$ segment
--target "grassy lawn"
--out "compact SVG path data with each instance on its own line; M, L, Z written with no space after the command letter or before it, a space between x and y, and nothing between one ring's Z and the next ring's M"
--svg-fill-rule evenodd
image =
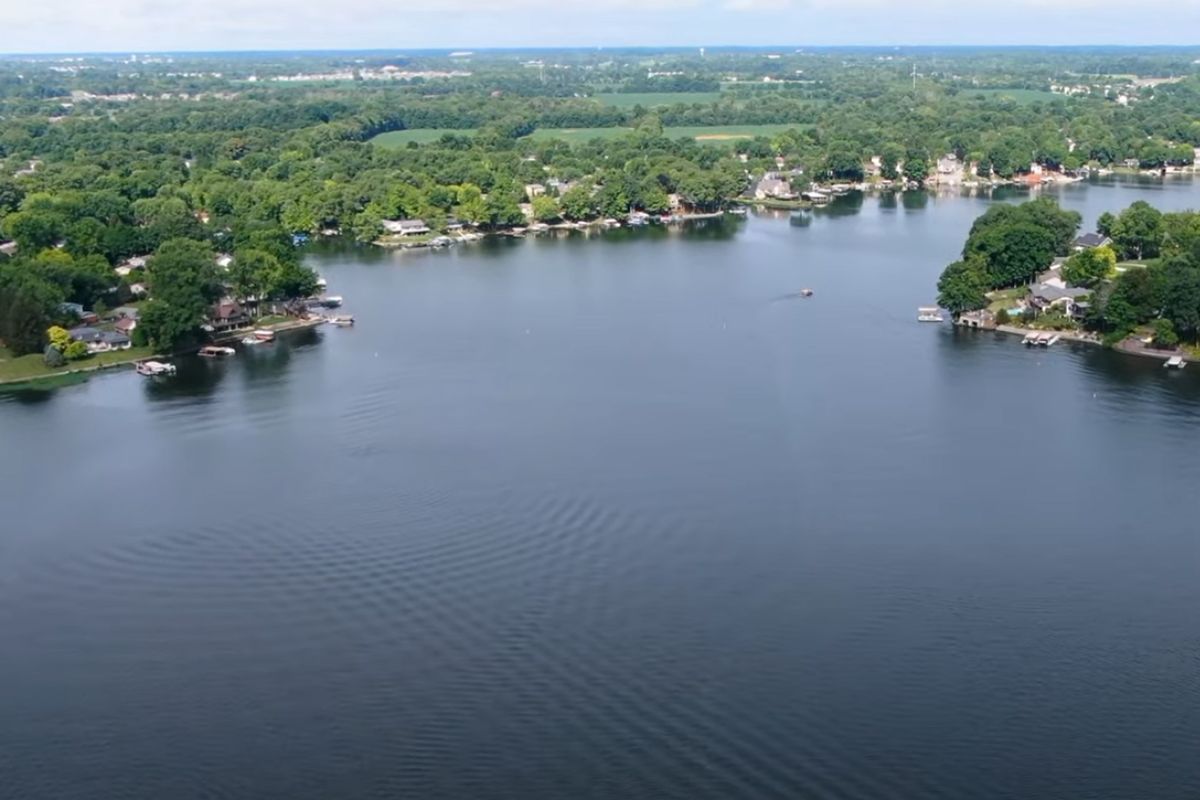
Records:
M992 291L987 294L989 301L988 310L995 312L1002 309L1009 310L1013 308L1017 305L1017 301L1026 295L1028 291L1026 287L1017 287L1009 289Z
M389 148L398 148L406 146L410 142L415 142L419 144L424 144L436 141L444 134L467 135L472 135L476 132L471 129L412 129L408 130L392 131L380 134L370 139L371 143Z
M971 98L981 95L988 99L1001 99L1014 101L1019 105L1030 105L1036 102L1048 102L1058 99L1071 99L1067 97L1047 91L1026 89L961 89L960 97Z
M1158 259L1146 259L1141 261L1133 260L1125 261L1121 261L1116 264L1114 268L1114 274L1119 274L1131 269L1143 269L1158 263Z
M31 380L74 371L131 361L152 356L154 351L148 347L135 348L96 354L86 359L68 363L64 368L54 369L46 367L41 354L32 354L14 358L6 349L0 348L0 382Z
M632 108L637 105L649 108L668 106L678 104L710 104L718 100L722 94L718 92L649 92L647 93L606 93L593 95L595 99L606 105L622 108Z

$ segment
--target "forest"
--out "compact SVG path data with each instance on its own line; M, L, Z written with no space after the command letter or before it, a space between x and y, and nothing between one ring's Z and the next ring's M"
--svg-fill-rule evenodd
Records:
M293 234L339 233L362 241L374 240L384 219L422 218L436 231L454 220L486 229L542 221L665 211L672 197L693 210L716 211L741 196L762 173L781 167L814 180L862 178L864 163L880 155L885 172L920 181L940 156L950 152L1003 179L1040 165L1052 169L1122 166L1150 169L1190 165L1200 140L1200 82L1193 52L1185 49L1115 50L1097 49L821 51L672 50L485 52L457 58L447 54L301 54L41 57L0 60L0 242L8 242L0 259L0 337L13 353L38 351L63 302L110 306L130 300L130 278L112 270L125 258L149 255L150 322L140 328L150 343L169 349L197 336L205 306L223 291L277 298L300 295L312 282L293 244ZM1011 253L1027 245L1038 258L1064 244L1032 232L1039 218L978 236L963 264L989 264L977 288L975 268L960 267L968 291L1023 279L1028 265ZM671 126L784 125L769 135L713 141L665 135ZM371 143L379 133L415 129L455 129L426 143L389 148ZM552 132L580 127L621 132L571 144ZM665 100L648 106L602 102L600 94L637 94ZM214 275L207 262L217 252L233 256L229 272ZM551 187L524 208L530 183ZM1066 225L1045 208L1035 212Z

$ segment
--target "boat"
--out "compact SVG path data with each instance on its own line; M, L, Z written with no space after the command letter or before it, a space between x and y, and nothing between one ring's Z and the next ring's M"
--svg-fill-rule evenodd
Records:
M327 286L327 281L323 276L318 276L316 280L316 286L321 289L325 289Z
M233 347L214 345L207 345L200 348L198 355L202 357L211 358L234 355L236 352Z
M175 365L169 363L150 360L137 363L136 370L138 374L151 377L174 375L176 371Z
M1186 367L1187 363L1182 356L1172 356L1163 365L1165 368L1178 369L1182 370Z
M340 307L343 302L343 297L338 295L320 297L318 300L321 306L328 308L333 308Z
M1029 346L1036 344L1040 335L1036 333L1027 333L1022 340L1022 344Z
M813 290L809 288L804 288L799 291L800 296L805 298L813 296Z
M261 340L252 335L248 335L240 340L242 344L247 346L263 344L267 342Z
M344 315L342 316L332 316L327 319L328 322L336 326L344 327L353 326L355 321L353 315Z
M256 329L252 334L254 339L259 342L270 342L275 340L275 332L268 329Z
M935 306L933 307L918 307L918 322L928 322L939 323L945 320L939 308Z

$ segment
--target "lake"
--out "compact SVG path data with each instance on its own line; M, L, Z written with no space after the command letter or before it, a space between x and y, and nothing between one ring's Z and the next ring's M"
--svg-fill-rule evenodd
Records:
M306 332L220 362L182 361L178 378L157 383L123 371L53 392L0 395L0 637L0 797L73 799L312 798L1196 798L1200 792L1200 542L1193 494L1200 481L1200 366L1181 372L1080 344L1030 351L1012 337L916 323L915 315L988 201L1022 199L1014 192L993 197L851 197L794 221L785 216L544 240L508 240L421 254L318 247L310 256L359 325ZM1200 207L1200 183L1173 181L1072 186L1055 193L1090 225L1141 197L1164 209Z

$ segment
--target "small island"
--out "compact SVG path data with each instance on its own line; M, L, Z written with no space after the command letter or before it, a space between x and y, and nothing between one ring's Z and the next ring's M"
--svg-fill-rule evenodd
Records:
M995 205L974 222L959 260L946 267L938 281L938 303L952 313L957 325L1024 335L1027 342L1046 343L1051 338L1029 338L1032 333L1051 332L1064 339L1096 343L1128 353L1178 361L1200 356L1200 211L1163 213L1141 200L1116 215L1104 213L1098 221L1098 231L1076 236L1082 219L1078 213L1061 209L1053 200L1043 198L1018 205Z

